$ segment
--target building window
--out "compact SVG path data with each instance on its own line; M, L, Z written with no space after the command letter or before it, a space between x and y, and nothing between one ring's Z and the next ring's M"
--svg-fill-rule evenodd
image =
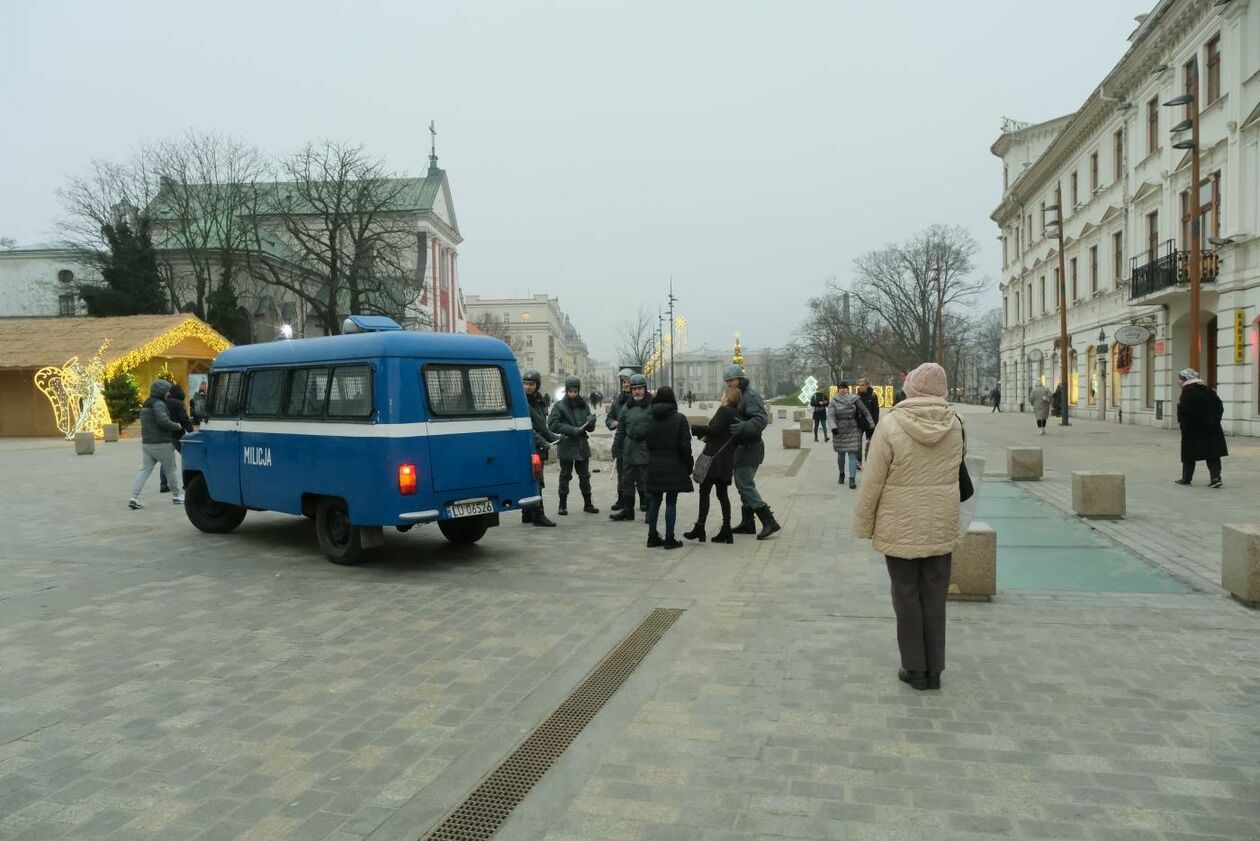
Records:
M1153 335L1145 344L1143 358L1144 402L1146 408L1153 409L1155 401L1156 342Z
M1148 101L1147 106L1147 135L1148 143L1147 145L1148 155L1156 153L1159 149L1159 101L1157 96Z
M529 348L533 348L533 335L531 334L525 337L525 347Z
M1040 208L1041 228L1043 232L1045 231L1047 219L1046 214L1046 201L1041 201Z
M1079 202L1078 197L1078 173L1074 171L1071 173L1070 180L1070 191L1072 208L1075 209Z
M1159 234L1159 216L1158 211L1153 211L1147 215L1147 263L1155 260L1158 252Z
M1221 61L1220 46L1220 39L1218 35L1208 42L1206 46L1207 85L1206 96L1206 101L1209 105L1221 96L1220 83L1220 65Z
M1004 326L1008 327L1011 326L1009 308L1009 298L1005 295L1003 298L1003 316Z
M1124 168L1124 131L1122 129L1115 132L1113 136L1113 171L1114 179L1117 183L1123 178Z
M1031 283L1028 283L1026 290L1026 298L1028 306L1028 318L1031 322L1034 316L1033 297L1033 287Z
M1199 97L1197 69L1197 55L1188 61L1183 66L1183 93L1189 94ZM1185 108L1184 116L1188 118L1189 112L1188 104Z
M1043 316L1047 310L1046 285L1046 278L1043 274L1039 279L1040 305Z
M57 277L59 282L63 284L68 284L74 282L75 278L74 273L70 270L65 269L58 271Z
M1220 173L1218 172L1201 179L1199 203L1200 219L1200 249L1204 249L1207 238L1219 236L1220 178ZM1182 250L1190 250L1191 246L1189 190L1181 192L1182 242Z
M1115 232L1112 237L1113 269L1113 280L1117 286L1123 277L1123 232Z
M528 311L521 314L521 321L524 323L530 323L531 315Z
M1073 257L1070 261L1069 270L1069 275L1071 287L1071 295L1069 300L1074 303L1079 299L1078 288L1078 281L1077 258Z
M1059 269L1056 267L1054 271L1055 302L1056 312L1062 305L1062 300L1061 277Z
M1015 291L1015 301L1016 323L1020 323L1022 320L1021 295L1020 291Z
M506 312L502 314L502 320L505 325L511 323L511 316L510 312Z
M1090 155L1089 163L1090 169L1090 187L1091 193L1098 190L1100 177L1099 172L1099 153L1096 151Z
M59 296L59 316L73 316L77 314L76 294L64 294Z
M1090 288L1091 296L1097 294L1099 289L1098 276L1098 246L1091 246L1089 250L1089 256L1090 264L1089 268L1090 276Z
M1033 220L1032 214L1030 213L1027 218L1027 226L1026 245L1031 246L1032 242Z

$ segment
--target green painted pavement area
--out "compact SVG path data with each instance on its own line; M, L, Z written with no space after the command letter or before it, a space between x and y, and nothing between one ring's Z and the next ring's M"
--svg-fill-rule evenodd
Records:
M1068 516L1049 504L1033 497L1011 482L987 481L981 487L976 519L991 524L998 534L998 586L1000 590L1098 592L1177 593L1191 592L1191 588L1162 571L1114 546L1080 519Z

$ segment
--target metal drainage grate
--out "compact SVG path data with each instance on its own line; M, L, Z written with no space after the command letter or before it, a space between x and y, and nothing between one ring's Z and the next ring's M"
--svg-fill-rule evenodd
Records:
M423 841L483 841L491 838L515 808L625 681L650 651L682 614L684 610L659 608L653 610L585 679L564 701L451 812L433 829L423 837Z

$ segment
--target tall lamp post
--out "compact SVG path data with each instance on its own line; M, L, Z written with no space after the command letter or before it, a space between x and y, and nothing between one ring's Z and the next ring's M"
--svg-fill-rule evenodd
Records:
M1186 107L1186 119L1170 128L1171 133L1175 134L1190 130L1190 139L1173 142L1172 149L1189 149L1191 154L1191 183L1189 193L1190 237L1189 275L1190 287L1189 316L1190 325L1189 352L1189 367L1195 370L1200 369L1200 314L1201 252L1199 113L1198 102L1199 80L1196 60L1186 82L1187 92L1164 103L1166 107Z
M1067 320L1066 276L1063 237L1063 221L1061 184L1056 184L1055 203L1045 209L1056 211L1056 218L1054 223L1058 257L1058 287L1060 326L1060 373L1063 392L1061 403L1061 426L1069 426L1069 407L1071 392L1069 377L1069 367L1070 355L1068 345Z
M671 326L670 341L670 384L672 388L676 382L675 375L675 351L677 327L675 317L675 304L678 300L673 292L672 274L670 278L669 294L667 299L669 304L669 318Z

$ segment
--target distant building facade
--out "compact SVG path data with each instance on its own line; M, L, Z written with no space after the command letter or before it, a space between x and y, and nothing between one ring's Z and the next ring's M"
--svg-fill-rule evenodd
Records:
M0 317L69 317L86 314L86 308L77 293L78 284L100 282L99 273L85 259L85 255L70 243L55 241L0 250Z
M487 325L486 333L506 335L514 348L521 368L538 370L543 378L545 390L552 391L561 386L566 375L575 374L583 379L584 389L588 394L596 383L596 372L584 340L560 306L559 299L540 293L528 298L484 298L478 295L464 296L468 324Z

